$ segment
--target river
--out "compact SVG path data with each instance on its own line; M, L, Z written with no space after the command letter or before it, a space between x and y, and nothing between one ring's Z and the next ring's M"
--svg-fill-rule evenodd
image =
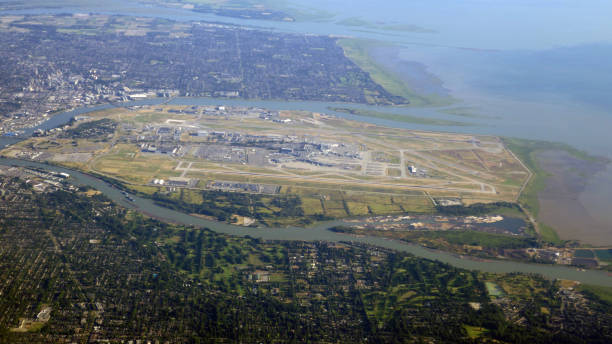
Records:
M30 8L16 11L0 11L0 14L92 13L142 16L184 21L206 21L248 26L287 33L333 35L381 41L391 46L386 52L379 52L372 57L418 91L438 93L441 86L459 101L449 108L378 108L374 110L423 117L467 122L470 126L458 127L428 126L388 121L381 124L427 130L453 131L565 142L588 152L612 158L612 136L606 133L612 126L612 104L609 95L612 90L609 71L612 67L612 28L605 13L610 13L612 5L609 1L550 0L545 2L524 0L514 1L485 1L479 0L460 2L449 0L414 1L388 0L380 6L367 0L352 0L349 7L344 0L285 0L286 6L300 12L321 12L322 18L313 17L295 22L280 22L226 17L180 9L145 5L137 1L49 0L28 1ZM389 25L403 27L416 26L426 30L388 30ZM448 114L453 108L459 112L474 115L466 117ZM356 18L363 22L359 25L346 25L346 21ZM0 0L0 4L14 2Z
M418 246L382 238L369 236L359 237L331 231L328 229L339 224L339 221L326 222L310 228L256 228L236 226L204 219L156 205L152 200L132 195L133 202L128 201L121 191L99 179L75 170L28 161L0 158L0 164L39 168L51 171L65 172L71 175L70 182L76 185L88 185L98 190L117 203L128 208L135 209L149 215L153 214L156 218L174 223L210 229L218 233L239 236L249 236L266 240L293 240L337 242L341 241L367 244L409 253L417 256L442 262L461 268L496 273L505 273L516 272L540 274L548 278L574 280L589 284L612 287L612 276L604 272L591 270L582 270L568 267L494 260L476 260L466 257L462 257L449 253L435 250L431 250Z
M50 0L33 0L28 3L41 8L0 12L6 14L75 13L99 13L156 17L184 21L209 21L251 26L282 32L328 34L380 40L395 46L387 54L397 54L389 58L378 56L378 61L383 64L397 60L411 64L402 76L408 83L428 81L423 76L432 75L432 85L420 85L420 89L436 89L441 86L463 102L453 105L463 112L464 107L480 116L457 117L445 112L451 108L385 108L351 104L350 107L431 118L446 119L467 122L470 126L442 126L422 125L349 115L328 110L335 103L257 101L214 99L175 99L170 104L214 104L256 106L279 110L305 110L330 113L340 117L400 128L485 134L562 141L593 153L612 157L612 135L607 134L612 125L609 97L610 89L609 76L612 29L608 17L612 4L608 1L553 0L544 2L525 0L512 1L390 0L381 5L367 0L354 0L349 7L341 0L294 0L288 2L298 7L311 7L332 14L325 20L313 19L291 23L231 18L179 9L171 9L141 4L136 1ZM81 176L79 180L93 183L110 197L125 206L138 206L144 211L162 215L169 220L200 225L231 234L259 236L266 239L327 240L354 240L407 251L423 257L445 261L456 266L495 272L537 272L551 278L567 278L600 285L612 285L611 277L599 272L580 272L570 268L503 262L478 262L378 238L355 238L331 232L322 227L303 229L247 229L211 222L157 207L146 200L137 199L134 205L127 203L118 191L91 177ZM597 175L578 197L594 218L600 219L612 228L609 208L612 191L612 167ZM75 115L112 106L102 105L58 114L39 127L45 129L60 125ZM415 25L425 30L388 31L370 25ZM356 17L365 20L364 25L347 26L345 20ZM19 138L0 138L0 147L17 142ZM161 100L152 100L143 103L157 103ZM595 63L578 63L585 60ZM0 4L11 2L0 0Z
M132 195L133 202L128 201L121 191L99 179L75 170L35 162L13 159L0 158L0 164L39 168L71 174L70 182L79 185L88 185L98 190L120 205L137 210L169 222L206 228L219 233L241 236L249 236L269 240L293 240L337 242L342 241L357 242L410 253L416 256L439 261L461 268L498 273L520 272L540 274L548 278L576 280L585 283L612 287L612 275L599 271L578 269L569 267L495 260L476 260L466 257L460 257L450 253L427 249L422 247L384 238L366 236L360 237L331 231L328 229L340 223L336 221L323 223L314 227L304 228L259 228L241 227L204 219L155 205L152 200ZM61 125L77 115L109 107L112 105L103 105L70 111L58 114L36 128L29 129L30 133L39 128L49 128ZM216 104L221 101L228 105L227 100L182 98L172 102L192 105L206 103ZM275 104L268 102L260 102L234 101L233 105L267 106ZM129 102L121 105L140 105L162 103L163 99ZM0 138L0 148L25 138ZM304 102L276 103L282 109L290 105L303 106L309 104Z

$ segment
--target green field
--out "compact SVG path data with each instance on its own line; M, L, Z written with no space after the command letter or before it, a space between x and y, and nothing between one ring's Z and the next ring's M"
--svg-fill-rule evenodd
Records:
M367 117L377 118L399 122L427 125L448 126L467 126L471 124L463 122L431 118L419 117L406 114L399 114L389 113L342 107L329 107L328 109L333 111L351 114L353 115Z
M467 333L469 338L473 339L478 338L484 335L488 332L488 330L482 327L478 327L474 326L465 325L463 326Z
M594 296L605 302L612 308L612 288L608 287L597 286L591 285L581 285L580 288L583 292L584 291L592 296Z
M451 244L458 245L467 245L480 246L490 248L506 248L510 249L515 248L519 248L532 247L536 245L535 241L530 238L526 238L510 237L506 235L493 234L467 230L469 231L437 231L425 232L423 236L424 237L432 239L442 239Z
M538 223L539 229L539 234L542 239L547 242L558 245L562 244L562 241L557 233L554 228L543 223Z
M504 293L502 289L495 283L491 282L485 282L485 284L488 294L493 297L500 297L504 295Z
M405 24L379 24L367 21L360 18L354 17L350 17L337 22L337 24L345 26L356 27L360 27L368 29L377 30L393 31L402 32L427 33L436 33L436 31L415 25Z
M308 225L323 220L337 219L356 216L399 214L408 211L412 213L433 213L435 209L429 198L422 196L417 197L379 194L373 193L364 194L340 191L328 191L322 194L321 190L311 190L298 187L284 187L278 195L251 194L224 192L210 190L180 189L173 192L162 192L163 188L135 185L127 185L132 191L139 192L142 196L152 197L158 204L190 213L196 213L216 218L221 221L229 221L233 214L257 219L262 223L275 226L302 225Z

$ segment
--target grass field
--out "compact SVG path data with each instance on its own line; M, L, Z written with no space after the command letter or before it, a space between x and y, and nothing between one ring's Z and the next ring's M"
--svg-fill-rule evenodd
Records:
M112 152L97 159L92 163L91 167L93 171L103 174L110 175L122 180L140 184L147 184L154 178L166 178L172 176L176 177L180 175L180 172L174 170L176 163L164 156L144 156L129 149L123 149L126 147L121 147L112 151Z
M329 107L329 110L350 114L358 116L377 118L399 122L427 125L450 126L469 126L470 124L463 122L439 119L413 116L408 114L399 114L389 113L342 107Z
M460 245L465 245L478 246L490 248L513 248L530 247L534 245L533 240L525 238L509 237L505 235L486 233L475 231L433 231L424 233L424 237L434 239L442 239L451 244Z
M554 228L545 224L540 222L541 223L538 223L539 230L539 234L542 239L543 240L550 243L558 245L562 243L562 241L557 233Z
M602 300L606 302L612 307L612 288L608 287L597 286L591 285L581 285L579 288L584 291L593 295Z
M467 333L469 338L474 339L478 338L484 335L488 332L488 330L482 327L471 326L467 325L463 325L463 326Z
M278 195L259 195L261 206L252 209L265 218L269 218L277 225L283 226L290 225L299 225L306 218L315 218L322 215L326 219L337 219L358 216L396 214L403 213L407 211L413 213L432 213L436 210L429 198L424 195L390 195L375 193L362 193L332 190L323 191L319 189L303 188L295 185L290 187L283 187ZM274 205L276 197L283 197L293 195L299 197L304 217L278 217L273 214L282 210ZM197 189L178 189L167 194L170 198L187 204L196 205L202 204L207 192ZM129 189L151 196L157 192L164 192L164 188L151 186L133 185L128 185ZM215 206L220 209L231 208L233 204L226 202L224 198L215 199Z

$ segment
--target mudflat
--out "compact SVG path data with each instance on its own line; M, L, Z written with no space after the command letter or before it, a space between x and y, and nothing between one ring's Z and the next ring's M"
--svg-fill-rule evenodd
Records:
M581 196L587 189L591 180L599 173L605 170L608 162L604 160L599 161L583 160L561 150L547 150L538 154L540 166L552 175L547 179L545 188L539 194L540 207L539 220L554 228L563 240L577 240L583 243L598 246L612 245L612 223L604 216L600 216L595 212L591 211L583 201Z

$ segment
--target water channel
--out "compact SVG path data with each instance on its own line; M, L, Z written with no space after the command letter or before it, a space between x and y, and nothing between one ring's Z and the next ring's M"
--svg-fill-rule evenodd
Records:
M337 242L344 241L367 244L409 253L420 257L440 261L461 268L498 273L520 272L540 274L548 278L576 280L584 283L605 286L612 286L612 275L601 271L576 269L569 267L495 260L477 260L445 252L427 249L419 246L388 239L368 236L359 237L328 230L340 222L326 222L313 227L305 228L290 227L286 228L253 228L236 226L204 219L162 207L157 205L151 200L132 195L133 202L128 201L121 191L98 178L70 169L40 163L14 159L0 158L0 164L37 168L71 174L70 182L79 185L88 185L98 190L120 205L137 210L163 220L175 223L206 228L219 233L240 236L249 236L266 240L293 240ZM23 138L0 138L0 148L26 138L37 128L47 129L61 125L77 115L110 107L114 105L103 105L60 113L38 127L28 130ZM193 99L183 98L172 103L197 105L222 103L228 105L260 106L275 105L268 102L256 102L240 101L230 102L223 100L197 98ZM120 106L157 104L167 100L151 100L125 103ZM288 108L292 104L305 107L309 103L299 102L280 102L271 108ZM310 111L319 111L311 107Z

